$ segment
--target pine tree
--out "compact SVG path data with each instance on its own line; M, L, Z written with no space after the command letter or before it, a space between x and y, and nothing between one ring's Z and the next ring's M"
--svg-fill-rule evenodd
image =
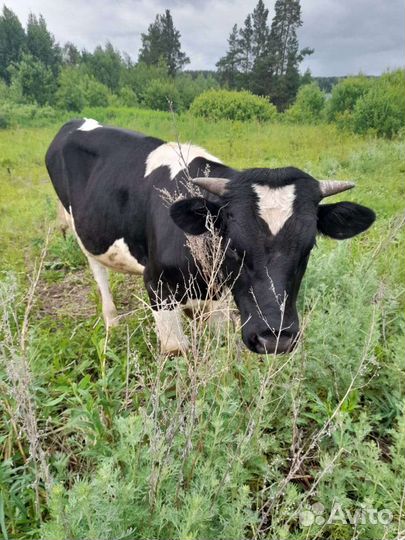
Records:
M10 81L10 74L8 67L12 64L18 63L21 59L25 47L26 37L25 32L18 18L15 13L4 5L2 15L0 15L0 77L3 78L8 84Z
M174 26L170 10L166 10L163 15L156 15L155 21L150 25L146 34L142 34L142 46L139 55L139 61L149 65L153 65L158 66L163 60L167 67L168 74L173 76L182 69L184 65L190 62L189 58L181 50L180 37L180 33Z
M269 40L269 59L268 63L270 94L272 100L281 111L294 100L299 86L299 74L298 67L304 56L313 52L313 50L306 48L299 52L299 47L297 35L297 29L302 25L300 0L276 0L275 7L275 15L272 22Z
M27 49L33 58L44 64L48 68L51 70L54 76L58 76L62 61L62 56L60 47L55 41L54 37L48 30L44 17L40 14L38 18L34 14L30 13L27 25Z
M225 85L232 89L237 88L238 82L239 70L241 59L241 55L239 39L239 34L237 24L235 24L228 39L228 52L217 62L216 66L218 69L218 74L221 84Z
M246 75L250 73L253 66L253 35L252 18L249 14L244 21L244 26L239 31L239 44L241 59L240 64L242 73Z
M267 20L268 18L269 10L264 6L263 0L259 0L252 14L253 28L253 35L252 39L253 43L253 54L255 63L259 59L263 57L268 53L269 39L269 29Z

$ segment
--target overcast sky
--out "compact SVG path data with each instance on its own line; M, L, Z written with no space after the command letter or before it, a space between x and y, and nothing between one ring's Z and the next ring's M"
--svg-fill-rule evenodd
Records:
M176 28L181 32L182 47L192 61L187 69L214 69L217 61L226 51L228 37L234 23L240 25L256 5L257 0L22 0L7 0L6 5L15 11L25 26L29 12L42 13L50 30L61 44L69 40L81 48L93 50L96 45L103 44L108 40L117 48L128 53L136 61L141 40L140 36L154 19L157 13L162 13L167 7L171 10ZM314 76L344 75L361 73L378 75L388 68L404 66L404 0L301 0L303 24L299 34L301 48L307 46L315 49L315 53L302 64L303 69L309 67ZM264 0L270 11L269 20L273 17L275 0Z

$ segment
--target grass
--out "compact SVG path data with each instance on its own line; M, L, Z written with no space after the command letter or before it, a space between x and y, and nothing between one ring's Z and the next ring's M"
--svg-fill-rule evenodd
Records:
M343 244L321 238L311 258L301 291L300 306L306 332L298 350L288 357L258 357L243 348L238 332L229 327L227 338L189 329L195 354L169 359L158 355L150 312L144 304L145 296L140 279L113 275L113 287L120 312L130 312L121 326L107 336L99 315L98 295L83 258L72 239L64 240L55 229L55 197L47 178L42 157L59 124L0 131L0 229L2 238L0 259L1 349L0 376L1 394L0 449L4 460L0 468L0 529L4 538L86 539L333 538L398 538L404 535L404 462L405 446L404 395L404 266L403 204L404 142L360 137L338 131L332 125L311 126L226 122L212 123L181 114L174 125L171 114L125 109L91 109L83 115L167 139L179 138L201 145L234 167L295 165L320 178L354 179L357 189L340 197L373 207L379 217L371 231ZM389 524L367 518L367 509L389 512ZM338 519L326 520L339 502L345 514ZM314 508L322 519L314 521ZM358 524L350 522L357 511Z

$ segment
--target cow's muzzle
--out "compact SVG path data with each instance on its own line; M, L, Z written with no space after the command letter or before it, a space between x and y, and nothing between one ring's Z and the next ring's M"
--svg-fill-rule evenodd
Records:
M297 344L298 333L294 333L283 331L277 334L266 331L266 332L259 334L252 332L247 338L247 342L246 344L251 351L260 354L283 354L291 352Z

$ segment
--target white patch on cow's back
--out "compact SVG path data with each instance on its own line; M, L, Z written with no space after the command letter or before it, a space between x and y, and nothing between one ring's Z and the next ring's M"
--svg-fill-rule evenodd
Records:
M98 121L90 118L84 118L84 122L83 123L78 129L78 130L83 131L89 131L93 130L97 128L101 128L102 126Z
M201 147L189 144L182 144L175 142L169 142L161 145L150 153L146 160L146 165L145 176L149 175L156 169L162 166L166 166L170 168L171 180L182 170L188 167L189 164L196 158L203 158L218 163L222 163L218 158L212 155L202 148ZM202 170L200 174L204 174Z
M284 225L293 212L293 205L295 198L295 185L293 184L288 185L278 188L273 188L263 185L256 184L252 186L259 199L259 212L261 217L267 224L273 235L276 235Z
M109 268L124 273L139 274L143 274L144 266L140 264L136 258L131 254L128 246L123 238L117 239L108 249L104 254L96 255L93 254L88 251L83 244L76 230L71 206L69 209L69 213L66 212L66 217L75 235L80 247L86 256L94 259Z

